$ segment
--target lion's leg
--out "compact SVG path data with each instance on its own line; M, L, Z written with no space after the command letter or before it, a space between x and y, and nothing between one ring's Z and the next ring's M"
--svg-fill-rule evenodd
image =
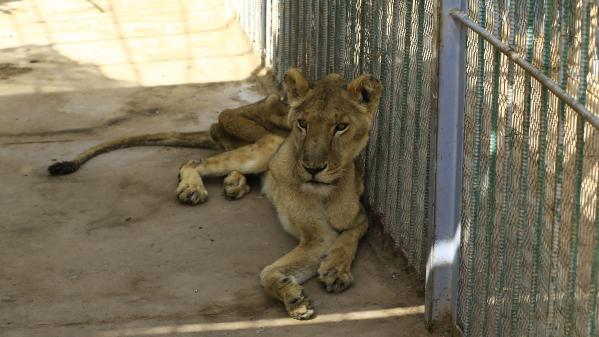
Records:
M260 101L255 103L233 109L222 111L219 115L219 124L223 134L227 134L243 142L249 143L253 143L267 135L272 134L281 134L282 130L288 130L288 120L287 122L288 107L281 101L279 95L272 94Z
M263 125L261 125L247 115L248 112L244 110L224 110L219 116L219 124L225 132L245 142L252 143L257 141L270 133Z
M325 288L328 292L337 293L344 291L353 283L353 277L351 273L351 266L356 254L359 241L365 234L368 226L367 218L363 208L356 218L355 227L344 231L337 237L328 251L326 257L322 260L318 269L319 279L324 284Z
M247 142L245 142L227 133L222 127L220 123L213 123L210 128L210 133L211 137L220 147L226 151L231 151L231 150L250 144Z
M198 204L204 202L207 197L207 192L202 181L202 176L228 176L231 172L236 171L240 174L256 174L261 173L267 170L270 159L284 139L275 135L267 135L253 144L248 145L226 152L214 155L201 162L193 161L189 161L180 168L179 177L179 183L177 189L177 194L180 201L187 204Z
M272 264L264 268L260 276L262 285L268 293L283 302L287 311L292 318L299 319L309 319L315 313L310 300L306 295L302 283L316 275L319 263L322 257L326 252L328 248L327 244L316 239L312 242L307 244L301 244Z

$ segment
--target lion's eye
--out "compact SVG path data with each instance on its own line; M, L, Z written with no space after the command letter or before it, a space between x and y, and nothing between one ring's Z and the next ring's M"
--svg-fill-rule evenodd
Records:
M298 119L298 127L301 129L305 130L307 127L307 123L306 121L302 119Z
M348 127L348 123L340 123L335 126L335 130L336 132L340 132L345 131Z

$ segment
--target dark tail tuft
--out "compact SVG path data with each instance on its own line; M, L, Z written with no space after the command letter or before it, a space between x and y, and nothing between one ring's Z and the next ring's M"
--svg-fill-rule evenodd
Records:
M79 167L79 165L74 161L64 161L56 163L55 163L49 166L48 168L48 172L52 175L64 175L72 173L76 171Z

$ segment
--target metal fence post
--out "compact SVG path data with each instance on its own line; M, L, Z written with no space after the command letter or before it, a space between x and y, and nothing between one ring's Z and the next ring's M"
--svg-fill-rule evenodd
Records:
M261 0L260 3L260 33L259 31L260 37L260 48L261 48L260 52L262 60L263 65L266 64L265 62L267 51L267 45L266 41L267 31L267 26L266 22L267 18L267 0Z
M434 220L428 238L430 247L426 269L425 300L425 318L428 326L432 327L440 323L446 323L449 318L453 326L456 327L457 309L457 297L459 270L460 227L462 180L464 115L466 30L450 16L450 10L457 8L466 11L467 0L441 0L440 4L439 59L438 79L439 90L436 128L433 128L431 144L435 144L435 149L431 149L435 155L432 159L432 180L431 185L434 196L430 209L432 213L430 218Z

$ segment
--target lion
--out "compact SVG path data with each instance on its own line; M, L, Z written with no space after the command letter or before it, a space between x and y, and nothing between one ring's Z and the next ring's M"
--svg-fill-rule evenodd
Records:
M315 311L301 284L317 276L327 292L339 293L349 288L353 282L351 268L360 240L368 229L368 219L360 198L364 188L362 174L357 158L366 145L373 118L382 93L382 86L379 80L369 75L362 75L349 82L337 74L330 74L312 86L297 69L289 69L283 79L288 105L275 94L238 110L223 111L209 132L132 137L107 143L84 152L73 161L58 163L48 169L54 174L73 172L86 160L99 153L121 147L137 145L168 145L218 148L226 150L201 161L192 160L180 166L177 196L182 203L196 205L205 202L208 195L201 178L211 176L224 176L224 195L230 199L239 199L249 192L245 175L259 174L263 176L262 191L274 205L283 229L298 239L298 245L284 256L264 268L260 274L260 282L266 292L283 303L290 317L300 320L311 319Z

